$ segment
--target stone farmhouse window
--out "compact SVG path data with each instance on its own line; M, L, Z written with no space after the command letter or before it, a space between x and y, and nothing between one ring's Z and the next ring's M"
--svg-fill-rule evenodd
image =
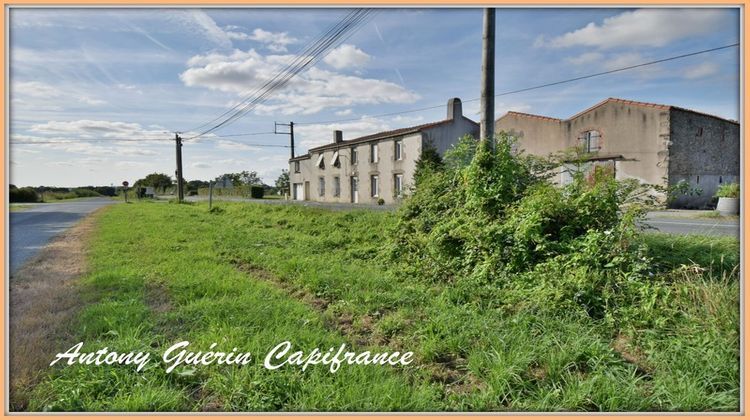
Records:
M399 161L397 160L402 160L403 156L403 141L401 140L396 140L394 143L394 160Z
M395 174L394 177L394 195L397 197L402 197L403 193L403 174Z
M339 176L335 176L333 179L333 196L335 197L339 197L340 195L340 178Z
M377 143L374 143L370 144L370 162L373 163L377 163L378 161L378 147Z
M599 152L601 145L601 135L598 131L594 130L590 130L582 133L579 139L579 143L582 148L584 153L590 153Z
M325 195L325 178L323 177L319 177L319 196L322 197Z
M351 150L351 164L355 164L358 163L358 156L357 149L356 147L352 147Z
M375 198L379 197L379 180L378 175L372 175L371 178L371 197Z
M325 169L324 155L325 154L321 153L317 161L316 166L317 166L321 169Z
M294 172L296 173L300 173L300 163L299 161L295 161L294 164Z

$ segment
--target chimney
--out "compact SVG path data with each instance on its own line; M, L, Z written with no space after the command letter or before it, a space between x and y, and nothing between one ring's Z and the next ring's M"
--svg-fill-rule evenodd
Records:
M447 120L453 120L460 119L462 116L462 104L460 98L452 98L448 100L447 109Z
M343 140L343 134L341 130L334 130L333 133L333 139L334 143L341 143Z

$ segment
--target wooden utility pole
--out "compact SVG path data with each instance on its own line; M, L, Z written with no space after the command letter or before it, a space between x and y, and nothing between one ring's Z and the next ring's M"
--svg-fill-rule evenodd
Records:
M490 147L494 148L494 99L495 53L495 8L484 8L482 51L481 100L480 121L480 141L489 141Z
M294 146L295 148L294 133L294 122L289 122L288 124L278 123L274 122L274 134L288 134L290 137L290 141L291 157L292 159L295 157L295 153ZM289 132L279 132L277 129L278 126L288 126L290 130Z
M184 200L183 189L183 180L182 157L182 140L178 133L175 133L176 151L176 160L177 168L176 172L177 182L177 194L178 202L180 203Z

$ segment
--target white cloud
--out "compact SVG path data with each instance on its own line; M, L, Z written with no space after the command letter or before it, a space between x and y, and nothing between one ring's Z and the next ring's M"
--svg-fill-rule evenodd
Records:
M685 69L684 74L685 79L697 79L706 77L718 73L719 69L718 64L711 62L704 62L697 65Z
M220 47L228 49L232 47L232 43L230 38L224 30L218 26L214 20L203 11L195 9L184 9L168 15L189 28L192 31L196 31L210 42Z
M604 55L598 52L587 52L575 57L568 58L567 61L574 65L579 66L589 65L594 64L601 64L602 60L604 59Z
M23 105L33 106L39 102L47 107L54 106L59 102L69 104L74 101L80 104L94 106L107 104L106 101L86 95L80 93L70 88L53 86L42 82L34 81L22 82L12 82L11 87L11 96L13 96L13 101L18 105Z
M353 110L349 108L349 109L342 110L338 111L335 112L335 115L340 116L347 116L352 114L353 112Z
M325 63L337 69L341 69L353 67L363 67L372 57L353 45L349 44L343 44L328 53L324 60Z
M725 15L722 10L697 8L693 9L671 9L641 9L626 12L604 19L601 24L592 22L581 28L546 41L542 38L538 39L535 45L543 45L559 48L564 47L583 46L596 47L604 49L620 47L636 47L640 46L655 47L661 47L667 45L676 40L712 33L721 23Z
M279 53L280 52L286 52L288 45L299 42L299 40L291 36L286 32L280 32L276 33L267 31L257 27L250 35L239 32L232 32L237 38L234 39L243 39L252 40L264 44L270 51Z
M234 151L260 151L261 148L238 142L225 140L217 140L215 143L217 149L223 150Z
M151 140L165 140L169 139L169 134L161 130L146 130L140 124L115 121L87 120L75 120L73 121L49 121L45 123L35 124L31 127L29 131L37 133L61 136L86 138L124 138L136 140L140 139Z
M210 164L203 162L195 162L190 165L194 168L204 168L202 169L210 168L211 166Z
M328 108L339 108L361 104L412 103L419 99L419 95L397 84L388 81L364 78L316 68L311 69L294 77L283 90L277 93L267 103L256 106L255 112L262 115L275 114L313 114ZM189 68L179 76L186 86L200 86L215 90L240 94L245 93L256 87L261 86L275 76L278 68L291 60L295 56L285 55L272 55L264 56L253 50L245 51L235 50L228 54L214 53L192 57L188 62Z

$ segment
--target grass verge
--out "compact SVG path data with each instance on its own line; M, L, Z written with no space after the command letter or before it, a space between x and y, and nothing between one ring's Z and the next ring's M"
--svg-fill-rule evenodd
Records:
M382 264L378 254L394 215L385 212L333 211L313 208L225 202L209 213L207 204L167 205L144 202L126 206L112 206L101 216L99 232L90 247L90 274L80 281L88 304L70 328L87 351L107 347L121 351L150 351L156 355L179 340L191 341L191 348L205 350L214 342L224 349L237 348L254 354L256 362L246 366L203 366L166 373L164 364L153 363L142 373L129 366L68 366L56 369L32 392L30 410L123 411L496 411L604 410L609 411L737 411L739 403L739 319L738 242L714 238L688 239L652 234L647 239L659 261L658 274L671 277L674 296L683 318L678 327L657 325L641 330L612 330L604 322L574 313L560 313L516 301L498 285L480 285L468 289L398 277ZM258 359L284 339L303 350L333 347L345 343L358 350L414 351L417 363L397 368L346 366L333 375L320 365L303 372L292 367L268 372Z

